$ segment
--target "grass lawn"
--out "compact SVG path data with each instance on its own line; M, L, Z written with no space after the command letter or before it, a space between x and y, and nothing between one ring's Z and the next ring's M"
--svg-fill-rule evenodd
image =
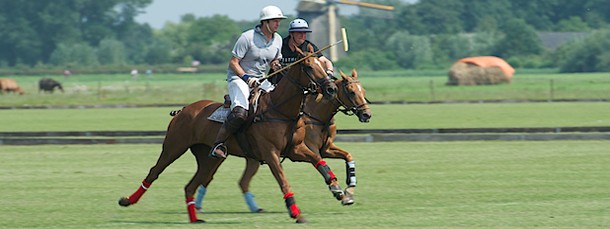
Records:
M359 123L355 116L347 116L340 113L336 115L338 129L387 129L410 128L473 128L496 127L559 127L582 126L610 126L610 103L602 102L563 102L561 103L496 103L474 104L420 104L398 105L371 105L373 115L370 123ZM0 132L19 131L83 131L106 130L165 130L170 119L169 111L182 108L180 105L175 107L145 108L106 108L84 109L22 109L0 110L0 116L5 124L0 126Z
M356 189L356 203L346 208L333 198L320 176L310 164L284 162L284 166L296 196L297 203L309 222L304 228L610 228L610 200L609 141L491 142L445 142L347 143L339 145L354 154L357 164L358 185ZM1 146L0 179L4 182L0 187L0 228L273 228L286 228L295 224L288 216L278 186L265 165L252 182L252 190L260 206L266 209L269 213L257 214L249 213L236 184L244 164L241 158L230 157L220 169L209 188L204 207L207 212L198 216L208 221L207 225L189 225L186 213L182 188L194 173L195 163L191 154L186 154L166 170L137 204L126 209L117 205L118 198L133 193L158 157L160 145L44 145L40 146ZM327 160L343 184L344 166L342 161Z
M510 84L479 86L447 86L446 71L359 71L359 78L363 86L367 91L367 97L372 101L425 101L504 100L546 100L569 99L610 99L610 76L604 73L552 74L553 73L529 72L517 73ZM0 96L0 106L82 105L103 104L181 104L188 103L201 99L221 100L226 91L225 73L198 73L196 74L156 74L152 76L141 76L135 79L128 75L74 75L67 78L60 76L52 76L63 84L66 93L42 94L38 93L37 82L43 76L18 76L14 77L27 93L21 96L11 94Z

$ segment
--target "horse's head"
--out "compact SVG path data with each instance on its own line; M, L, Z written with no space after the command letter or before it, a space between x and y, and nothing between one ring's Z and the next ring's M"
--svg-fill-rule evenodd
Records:
M304 52L297 47L296 46L296 51L301 56L298 58L305 58L300 64L303 72L305 72L308 77L309 83L314 85L321 90L326 99L331 99L336 97L337 86L334 83L332 79L328 76L322 63L316 55L310 55L314 52L312 46L308 44L309 52Z
M352 112L358 116L360 122L368 122L371 117L372 117L372 113L368 105L367 100L365 96L365 91L357 77L357 73L354 68L350 77L346 75L340 70L340 74L342 78L335 81L339 88L337 98L341 105L345 108L344 113Z

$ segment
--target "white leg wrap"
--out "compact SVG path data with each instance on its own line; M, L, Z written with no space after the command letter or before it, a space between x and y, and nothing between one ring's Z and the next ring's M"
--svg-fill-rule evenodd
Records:
M355 187L356 185L356 180L355 165L355 161L350 161L352 162L346 162L346 175L347 179L346 182L349 188L350 187Z

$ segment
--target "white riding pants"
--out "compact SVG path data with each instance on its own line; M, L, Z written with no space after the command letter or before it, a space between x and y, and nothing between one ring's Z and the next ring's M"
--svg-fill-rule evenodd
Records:
M249 108L249 103L248 98L250 93L250 89L246 82L242 80L239 76L234 76L229 79L228 88L229 96L231 100L231 110L237 106L241 107L248 111Z

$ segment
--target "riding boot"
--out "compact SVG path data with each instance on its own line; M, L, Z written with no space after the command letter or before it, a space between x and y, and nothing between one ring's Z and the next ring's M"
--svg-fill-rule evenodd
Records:
M227 148L224 144L228 138L238 130L245 121L247 117L247 110L241 107L235 107L227 117L216 136L215 145L211 150L209 154L210 157L222 158L223 159L227 157L228 153Z

